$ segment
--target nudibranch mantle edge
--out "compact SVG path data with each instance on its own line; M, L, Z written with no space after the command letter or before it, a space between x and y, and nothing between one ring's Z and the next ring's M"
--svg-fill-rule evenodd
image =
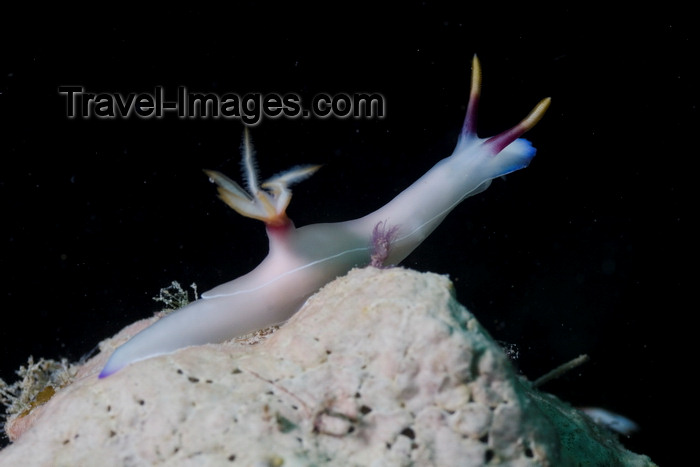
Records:
M343 222L314 224L296 228L286 214L291 195L290 186L312 175L320 166L309 165L295 167L260 184L247 128L243 138L243 166L247 190L217 171L204 171L218 187L219 197L239 213L265 222L270 251L260 265L245 275L207 291L197 300L157 321L134 336L114 351L98 377L104 378L132 363L172 352L188 346L222 342L287 320L300 308L308 297L332 280L359 266L399 263L427 237L453 208L466 198L485 190L493 179L526 167L535 155L535 150L529 141L519 138L542 118L550 103L550 98L544 98L519 124L491 138L479 138L476 133L476 115L480 95L481 71L478 59L474 55L470 96L464 123L454 151L383 207L361 218Z

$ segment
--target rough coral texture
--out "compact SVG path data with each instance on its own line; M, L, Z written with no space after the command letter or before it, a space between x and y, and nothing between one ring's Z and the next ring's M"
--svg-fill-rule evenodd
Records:
M24 417L23 429L14 431L14 443L0 452L0 466L203 466L470 466L493 465L524 466L653 466L649 458L626 451L611 434L568 405L539 391L515 374L503 352L468 311L455 300L451 282L444 276L396 268L383 270L370 268L354 270L320 290L287 324L266 337L184 349L173 354L136 363L101 381L96 376L110 349L124 341L133 330L104 343L103 352L85 365L73 383L57 391L53 398Z

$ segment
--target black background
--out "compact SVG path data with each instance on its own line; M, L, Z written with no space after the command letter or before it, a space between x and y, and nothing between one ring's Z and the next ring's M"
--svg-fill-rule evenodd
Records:
M242 3L227 11L212 7L155 10L56 12L5 14L0 55L0 251L2 314L0 333L0 377L9 382L28 356L78 359L120 328L159 309L151 298L172 281L198 284L200 292L247 272L265 256L267 243L262 223L240 217L219 201L201 168L215 169L239 180L239 149L243 125L238 120L160 119L68 120L58 85L81 85L94 92L151 92L155 86L219 93L296 93L309 98L320 92L380 92L386 99L385 119L265 119L251 130L263 178L299 163L324 163L317 175L297 186L288 213L297 225L357 218L381 206L453 150L467 102L472 54L479 55L484 72L479 131L485 137L514 125L543 97L552 96L552 107L528 137L539 151L529 168L497 181L485 192L462 203L402 266L451 275L459 298L499 340L516 345L518 370L532 379L584 352L592 361L543 388L576 405L605 407L633 418L643 429L623 443L661 465L675 465L683 458L680 423L694 401L687 395L692 339L681 333L696 306L685 300L694 277L689 228L690 165L698 158L689 136L697 131L697 37L680 12L636 10L633 17L559 7L538 11L407 2L402 7L380 9L375 5L256 7Z

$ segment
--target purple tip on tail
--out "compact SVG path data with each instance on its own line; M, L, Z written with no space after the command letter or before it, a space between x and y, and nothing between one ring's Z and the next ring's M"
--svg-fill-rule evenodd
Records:
M102 379L107 377L115 373L121 369L121 366L115 365L114 360L114 353L107 362L99 374L98 379Z

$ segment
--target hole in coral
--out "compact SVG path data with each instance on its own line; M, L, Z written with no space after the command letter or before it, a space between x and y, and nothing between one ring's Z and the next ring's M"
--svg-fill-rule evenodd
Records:
M489 449L487 449L485 453L485 459L484 457L485 463L489 463L494 457L494 453L493 450Z
M371 408L365 405L364 405L359 408L361 414L365 415L371 412L372 410Z
M199 379L195 377L188 377L188 380L193 383L198 383L199 381Z
M529 458L533 458L534 456L534 452L528 447L526 447L524 452L525 456Z
M403 430L402 430L400 434L405 436L412 440L415 439L415 432L409 427L408 427Z
M228 455L228 460L232 462L235 461L236 457L236 456L237 455L233 454L229 456Z

